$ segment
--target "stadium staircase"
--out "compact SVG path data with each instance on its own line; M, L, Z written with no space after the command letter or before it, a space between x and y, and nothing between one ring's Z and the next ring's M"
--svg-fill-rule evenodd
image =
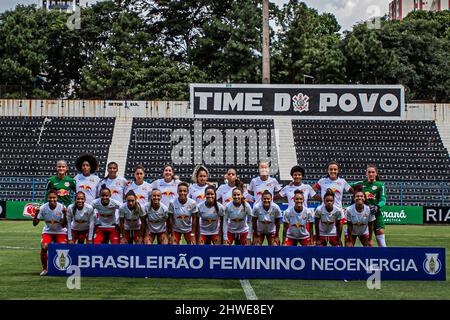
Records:
M450 153L450 123L440 123L436 122L436 125L440 134L441 139L444 146L447 150L448 153Z
M116 117L115 124L112 139L108 154L107 163L114 161L118 164L118 176L124 176L127 162L127 157L132 128L133 122L133 117ZM105 176L107 173L105 171Z
M290 171L293 166L297 164L297 158L295 148L294 136L291 119L287 118L274 118L274 124L278 157L278 161L280 178L283 181L287 181L291 180Z

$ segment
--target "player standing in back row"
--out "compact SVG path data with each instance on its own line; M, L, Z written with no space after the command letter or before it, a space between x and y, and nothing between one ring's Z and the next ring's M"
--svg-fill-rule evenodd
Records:
M101 185L105 184L107 188L109 188L111 192L111 199L116 201L122 203L124 202L125 192L127 182L126 179L117 175L118 169L118 164L115 162L110 162L107 166L108 173L106 177L99 182L97 194L99 198L100 195Z
M161 191L161 197L160 201L165 207L169 206L171 201L175 200L177 196L177 185L181 182L174 174L174 168L170 165L165 165L163 171L163 178L156 180L151 183L152 190L157 189Z
M97 188L101 179L98 176L94 174L98 169L98 163L97 159L93 156L89 154L82 155L76 160L75 165L77 169L80 173L75 176L76 186L76 190L84 192L86 199L85 203L92 205L97 196Z
M58 202L64 204L67 208L72 202L72 193L76 191L76 184L75 180L71 177L67 175L68 170L68 166L66 160L58 160L57 163L57 175L51 177L47 179L46 196L49 190L53 189L57 190L58 198Z
M378 245L378 246L382 247L386 247L385 234L385 225L384 218L381 212L381 208L386 205L386 190L384 184L380 180L378 172L377 166L373 164L367 165L366 173L367 179L365 180L356 182L351 184L352 187L356 188L356 186L362 186L362 190L365 194L367 199L367 204L370 206L371 212L375 217L376 219L374 223L374 229Z
M273 197L282 189L281 186L275 178L269 176L269 164L265 162L261 162L259 166L259 171L260 175L252 179L249 185L247 190L250 195L254 197L254 202L255 204L261 201L262 195L265 190L269 191Z

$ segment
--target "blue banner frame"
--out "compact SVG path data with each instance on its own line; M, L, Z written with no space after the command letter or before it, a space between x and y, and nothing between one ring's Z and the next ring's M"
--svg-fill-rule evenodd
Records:
M374 272L371 266L380 271L381 280L446 280L445 248L409 247L368 248L360 247L320 247L220 246L178 245L79 245L49 244L49 276L67 276L73 273L71 266L79 266L81 276L110 277L191 278L242 279L294 279L339 280L367 280Z

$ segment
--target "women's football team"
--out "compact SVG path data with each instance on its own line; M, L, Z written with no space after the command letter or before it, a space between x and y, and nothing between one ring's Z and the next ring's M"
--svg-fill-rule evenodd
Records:
M138 165L134 171L134 182L117 176L118 166L114 161L107 165L108 176L101 180L95 173L98 169L98 162L91 154L78 157L75 166L80 173L73 179L67 175L68 169L67 163L62 160L57 162L57 175L48 179L46 203L36 210L36 215L32 222L35 227L42 219L45 223L42 234L41 247L42 276L47 274L47 248L49 243L90 244L154 244L179 244L184 240L188 244L262 245L267 239L267 245L304 246L342 246L341 236L345 221L347 225L344 231L345 246L354 246L358 238L362 246L374 246L371 235L375 234L378 246L386 246L384 231L384 221L380 209L385 205L386 192L375 165L368 165L366 171L367 179L350 184L339 176L340 166L335 162L328 162L327 175L312 186L302 183L306 171L298 165L291 169L292 182L282 188L276 179L269 176L269 164L261 163L259 167L260 176L253 178L246 190L235 169L231 168L225 173L225 182L216 189L213 184L208 182L209 170L203 165L196 166L192 176L192 184L180 181L175 175L173 166L168 165L164 167L162 178L151 183L145 182L145 168ZM345 209L341 206L344 192L352 193L352 204ZM322 202L315 210L308 207L308 199ZM275 201L288 202L288 207L283 214ZM280 227L283 223L282 237L280 242ZM75 193L75 202L72 203L71 193Z

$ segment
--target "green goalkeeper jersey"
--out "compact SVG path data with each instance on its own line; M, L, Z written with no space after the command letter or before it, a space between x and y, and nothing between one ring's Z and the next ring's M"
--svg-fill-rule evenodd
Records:
M66 206L66 207L72 203L72 192L70 191L76 192L76 184L73 178L69 176L65 176L64 179L60 179L58 176L53 176L49 178L48 177L46 191L53 189L57 190L58 197L58 201ZM47 192L46 193L47 198Z
M350 184L353 189L358 185L362 185L363 187L362 191L366 194L367 200L368 205L377 205L381 207L385 206L386 202L386 191L385 187L383 183L379 181L370 182L366 180L362 181L358 181Z

